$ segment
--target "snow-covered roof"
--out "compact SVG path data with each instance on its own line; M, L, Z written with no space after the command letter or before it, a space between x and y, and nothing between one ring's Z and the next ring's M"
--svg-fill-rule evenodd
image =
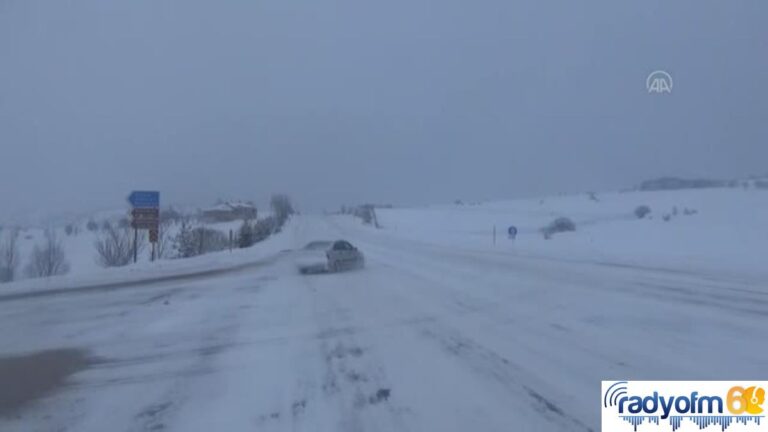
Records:
M233 201L229 202L225 202L202 210L205 211L230 211L238 209L251 209L256 210L256 207L252 204L246 202L238 201Z

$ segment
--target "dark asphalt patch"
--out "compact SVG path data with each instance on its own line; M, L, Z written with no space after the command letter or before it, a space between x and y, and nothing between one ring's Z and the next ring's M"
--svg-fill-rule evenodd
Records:
M20 411L28 405L56 391L64 386L68 377L79 371L86 369L98 360L89 356L87 350L75 349L54 349L22 355L6 357L0 357L0 416L18 416Z

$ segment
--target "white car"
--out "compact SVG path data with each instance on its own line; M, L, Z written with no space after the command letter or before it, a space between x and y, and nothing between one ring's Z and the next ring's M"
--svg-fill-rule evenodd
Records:
M299 253L298 263L299 271L303 274L334 272L351 269L356 269L364 267L364 255L355 247L349 242L341 240L335 241L314 241L307 244Z

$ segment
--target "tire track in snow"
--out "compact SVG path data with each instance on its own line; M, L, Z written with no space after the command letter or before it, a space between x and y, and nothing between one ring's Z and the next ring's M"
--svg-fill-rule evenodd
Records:
M544 389L551 387L537 379L535 372L524 368L477 341L462 334L436 315L424 312L425 319L414 320L414 325L408 326L418 335L434 344L464 365L476 375L485 379L491 385L499 386L516 401L523 401L548 422L552 424L552 430L583 431L594 431L586 423L568 411L554 399L546 395ZM403 263L410 263L410 257L419 255L410 251L367 244L375 249L389 254L394 252L393 259L385 261L390 269L380 283L374 285L378 287L410 287L395 292L412 307L413 293L425 294L424 288L429 286L430 296L436 294L432 287L440 287L440 296L430 300L439 299L439 303L459 316L469 318L476 317L496 324L509 321L510 317L499 309L497 299L444 284L446 276L462 271L441 260L428 259L431 272L415 271ZM371 257L373 262L382 257L376 254ZM422 261L432 257L421 257ZM395 280L389 276L398 275Z
M373 284L376 288L393 287L401 288L387 291L388 296L394 294L403 307L418 307L414 311L415 315L421 317L404 326L448 354L491 385L499 386L516 401L523 401L551 424L551 430L574 431L592 431L594 430L545 393L546 384L536 378L536 372L524 368L474 339L467 337L447 323L452 315L457 316L461 319L474 318L487 321L492 324L510 319L489 301L448 287L430 278L413 274L398 267L388 272L378 274L383 280ZM414 303L414 292L425 293L424 289L440 285L442 294L441 301L453 314L431 314L419 307L420 302ZM398 274L397 279L391 279L391 274Z
M419 331L423 336L439 345L443 350L461 361L479 375L483 376L495 384L502 386L517 399L527 400L532 407L545 418L556 425L556 430L567 431L594 431L575 416L568 413L555 402L536 390L537 384L524 382L530 374L507 358L471 339L465 337L443 325L436 322L431 324L421 324Z
M333 298L333 287L321 285L344 283L344 278L337 275L325 275L320 278L304 277L313 302L314 315L319 328L319 349L323 359L324 374L321 387L322 393L327 399L334 400L341 416L339 427L345 431L378 430L382 429L404 431L410 430L402 414L408 410L397 407L390 399L396 392L388 381L383 366L373 361L372 343L362 344L357 340L358 330L354 323L354 312L345 308ZM384 427L387 422L390 426Z
M249 312L234 302L228 302L209 312L204 321L216 324L198 335L193 349L182 352L182 356L193 355L193 359L175 373L160 396L145 404L134 416L134 422L126 428L130 431L143 432L153 432L167 430L173 427L174 418L184 406L186 401L192 397L196 388L195 378L213 373L217 370L214 366L219 355L235 346L235 339L241 324L242 315ZM134 362L160 362L177 355L174 351L153 355L149 353L136 358ZM254 284L240 285L233 288L233 292L242 292L245 287L250 294L258 294L262 287L263 279L257 279ZM230 295L230 299L234 300L240 297ZM130 363L133 359L126 359Z

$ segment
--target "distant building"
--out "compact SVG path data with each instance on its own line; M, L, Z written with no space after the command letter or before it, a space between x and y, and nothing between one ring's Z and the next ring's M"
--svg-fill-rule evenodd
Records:
M671 177L664 177L645 181L640 184L639 189L643 191L677 190L684 189L692 189L715 188L729 187L729 183L721 180L703 179L686 179Z
M225 202L206 209L201 210L201 218L209 222L228 222L238 220L251 220L257 218L257 209L251 202L232 201L234 202Z

